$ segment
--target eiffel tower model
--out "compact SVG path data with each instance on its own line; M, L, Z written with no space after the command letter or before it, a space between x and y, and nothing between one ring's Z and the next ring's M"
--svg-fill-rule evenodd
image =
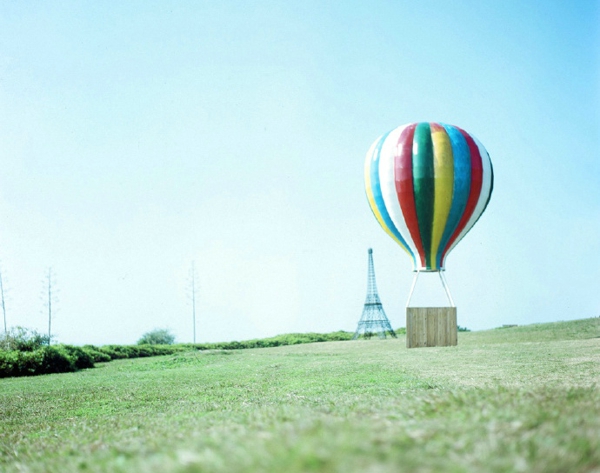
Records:
M388 335L396 339L397 337L389 322L384 310L377 291L372 253L374 253L370 247L368 250L368 287L366 299L362 315L360 319L352 340L359 338L361 335L365 338L370 338L376 334L379 338L384 338Z

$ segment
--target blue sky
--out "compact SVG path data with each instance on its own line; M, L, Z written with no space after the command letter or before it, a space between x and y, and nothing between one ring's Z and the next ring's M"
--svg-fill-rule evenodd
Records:
M0 260L8 288L7 323L45 330L47 323L41 295L45 270L53 268L59 293L53 325L58 341L81 344L133 343L146 331L159 327L171 328L179 341L191 341L191 309L186 293L188 270L195 260L200 284L197 333L199 341L245 339L295 331L355 330L366 292L367 248L373 247L380 296L393 327L404 326L404 307L412 278L410 259L379 227L367 204L363 187L363 163L368 147L379 135L403 123L436 120L465 128L486 146L495 168L495 188L488 210L447 259L447 278L458 309L459 324L473 329L600 316L600 3L596 1L562 2L411 2L250 2L240 1L20 2L0 3Z

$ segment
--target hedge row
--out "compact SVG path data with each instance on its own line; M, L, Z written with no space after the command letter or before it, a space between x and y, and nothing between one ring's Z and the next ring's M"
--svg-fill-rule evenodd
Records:
M282 335L265 339L258 339L239 342L237 341L217 343L165 345L111 345L101 346L87 345L80 347L65 345L45 346L32 351L0 350L0 378L6 377L29 376L53 373L71 372L87 368L94 368L94 363L107 362L117 359L148 357L173 354L177 352L193 350L230 350L273 347L306 343L349 340L352 338L352 333L340 331L327 334L307 333Z
M185 348L178 346L127 346L111 345L100 347L89 345L82 347L66 345L43 347L32 351L0 350L0 378L6 377L29 376L54 373L74 372L81 369L92 368L96 362L106 362L116 359L145 357L172 354Z
M81 369L94 367L93 357L82 348L66 345L45 347L32 351L0 351L0 377L29 376L52 373L72 372Z
M183 346L179 345L107 345L99 347L91 345L86 345L81 348L92 356L94 362L106 362L117 359L136 358L157 356L173 354L187 349Z
M231 350L261 348L267 348L280 346L319 342L351 340L353 334L349 332L341 331L326 334L312 333L301 333L281 335L269 338L249 340L238 342L239 341L197 344L187 344L182 346L190 347L199 350Z

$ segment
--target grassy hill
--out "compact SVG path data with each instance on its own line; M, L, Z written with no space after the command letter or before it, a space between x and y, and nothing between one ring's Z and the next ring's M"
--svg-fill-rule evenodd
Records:
M235 351L186 352L162 357L119 360L82 372L0 380L0 472L59 472L82 471L139 472L331 472L468 471L587 472L600 470L600 318L459 334L459 346L406 350L404 339L332 342Z

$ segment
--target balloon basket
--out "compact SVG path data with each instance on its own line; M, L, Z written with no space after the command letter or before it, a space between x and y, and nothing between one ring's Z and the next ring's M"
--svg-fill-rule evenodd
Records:
M450 346L457 346L457 312L456 307L406 307L406 345L408 348Z
M446 281L442 271L416 271L406 306L406 348L453 346L457 346L457 310L455 306ZM426 306L411 307L410 303L414 296L417 300L417 304ZM436 285L436 272L439 277L443 290L439 286L439 280ZM416 285L422 272L421 286ZM436 298L438 303L434 307L430 305ZM426 300L430 304L422 304Z

